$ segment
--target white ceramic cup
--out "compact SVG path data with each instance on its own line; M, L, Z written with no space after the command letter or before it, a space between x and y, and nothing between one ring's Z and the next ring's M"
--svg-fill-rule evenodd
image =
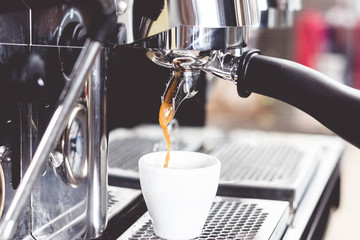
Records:
M159 237L166 239L190 239L198 237L201 233L215 197L217 190L219 181L221 164L219 160L212 156L196 152L176 151L171 151L168 169L163 167L165 160L166 152L155 152L142 156L139 161L139 168L141 188L153 225L155 234Z

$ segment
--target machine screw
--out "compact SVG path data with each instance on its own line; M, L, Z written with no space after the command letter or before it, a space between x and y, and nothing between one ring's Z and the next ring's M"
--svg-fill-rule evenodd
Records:
M51 166L56 168L60 166L63 163L64 159L63 154L59 153L61 152L53 151L50 155L49 162Z

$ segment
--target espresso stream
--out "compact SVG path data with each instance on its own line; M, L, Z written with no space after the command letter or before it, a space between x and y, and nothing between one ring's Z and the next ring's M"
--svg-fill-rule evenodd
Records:
M163 133L167 143L167 153L166 155L164 167L167 169L170 156L170 152L171 144L170 137L167 126L172 119L174 114L174 112L172 104L164 101L161 106L160 108L159 115L159 121L160 125L163 130Z
M163 99L162 105L161 105L159 113L159 123L162 129L163 129L163 133L167 143L167 153L166 155L164 167L167 168L169 163L170 155L171 142L170 141L170 135L167 127L170 122L173 118L175 113L175 110L173 106L173 99L176 93L178 87L180 83L184 70L180 65L180 61L175 61L174 63L175 67L174 74L174 78L173 80L168 87L168 89Z

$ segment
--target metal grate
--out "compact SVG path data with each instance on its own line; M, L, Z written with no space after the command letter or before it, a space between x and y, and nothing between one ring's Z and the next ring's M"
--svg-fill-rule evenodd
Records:
M224 181L239 181L248 180L252 181L283 182L294 182L297 176L298 168L297 168L304 154L304 152L292 146L277 143L273 144L269 143L257 144L245 143L240 143L232 141L228 141L212 152L211 154L227 161L222 161L222 166L221 179Z
M232 131L228 135L224 134L208 135L211 137L201 138L199 133L193 134L192 129L187 132L191 137L186 138L187 147L193 146L195 142L202 142L201 148L195 150L219 157L222 163L220 182L218 195L226 196L281 200L289 201L292 208L296 208L300 202L316 171L319 161L325 157L328 147L338 147L339 143L336 138L329 136L312 135L254 131ZM125 142L130 138L121 138L120 134L114 135L113 142L110 141L109 170L109 177L113 184L134 188L139 188L139 179L137 163L140 155L144 154L145 143L151 141L155 142L154 137L144 141L137 132L132 135L134 141ZM149 146L147 152L153 151ZM123 146L121 141L117 139L124 141Z
M262 225L266 219L269 214L262 209L258 207L257 204L242 204L239 202L227 202L223 201L214 204L213 206L202 233L199 237L199 239L205 239L209 238L220 239L240 239L245 238L250 240L254 238Z
M166 150L166 143L164 139L148 138L136 137L129 137L121 139L115 139L109 143L109 159L112 159L109 162L109 167L116 168L120 168L126 170L133 170L138 171L138 162L139 158L145 154L156 151ZM173 142L172 150L180 149L184 149L186 144L182 141L177 141L175 145Z
M238 200L222 200L214 202L204 227L201 235L197 239L208 239L219 240L232 239L241 240L276 239L280 236L274 236L273 233L278 232L282 233L285 229L288 216L288 203L279 201L259 200L252 200L248 199L242 200L236 199ZM160 239L155 234L153 229L151 220L147 212L146 214L123 235L119 239L139 240L156 239Z
M159 141L154 139L137 137L130 137L122 139L115 139L110 142L109 149L109 159L112 159L109 162L109 167L118 168L129 170L133 170L138 171L138 159L143 155L152 152L154 148L154 145Z
M141 191L139 190L130 189L118 187L110 186L108 186L108 198L107 215L108 219L110 219L120 212L125 208L135 202L141 195Z

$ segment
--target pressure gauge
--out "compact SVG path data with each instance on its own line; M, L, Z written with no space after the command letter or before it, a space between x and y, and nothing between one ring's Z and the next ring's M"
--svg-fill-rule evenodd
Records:
M83 183L87 176L87 124L86 109L82 104L78 104L73 110L70 117L69 121L63 134L61 144L61 152L63 156L63 161L60 167L61 175L67 184L76 187Z

